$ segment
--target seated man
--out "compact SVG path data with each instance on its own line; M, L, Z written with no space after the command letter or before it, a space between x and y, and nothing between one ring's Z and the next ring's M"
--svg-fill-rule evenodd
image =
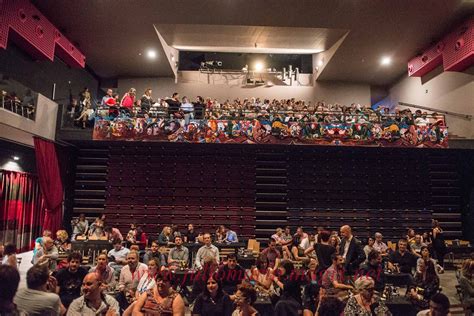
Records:
M269 267L273 269L277 267L278 267L279 260L281 259L281 255L280 251L276 248L276 243L275 239L271 238L270 238L268 242L268 247L261 252L261 255L265 256L268 260L269 264Z
M380 232L376 232L375 235L375 242L373 246L374 250L377 250L382 256L386 256L387 255L388 247L382 240L383 238L382 234Z
M48 267L50 271L55 271L57 264L56 260L58 257L58 250L54 244L53 238L49 237L43 237L42 246L36 253L33 258L33 264L43 264Z
M145 253L143 260L146 265L150 259L154 258L158 264L158 269L161 270L167 265L167 261L165 256L164 254L160 252L159 248L160 248L158 241L153 241L151 245L151 247L149 251Z
M54 292L56 289L56 280L49 276L49 271L46 265L34 265L28 270L26 278L27 284L27 288L23 288L18 291L14 299L14 303L16 304L19 311L29 315L59 315L65 313L65 309L62 305L59 296Z
M382 257L380 253L376 250L372 250L368 255L366 262L361 265L359 273L360 276L365 276L370 277L374 280L375 284L375 290L381 293L383 292L385 285L385 277L382 264Z
M331 257L332 261L332 265L325 271L322 277L322 287L327 294L336 294L341 291L353 290L353 286L344 284L344 266L345 260L341 255L334 253Z
M123 246L122 245L122 240L118 239L117 239L113 241L113 249L111 249L108 253L108 257L111 258L111 263L110 261L109 266L115 270L117 272L119 272L122 268L124 266L127 264L127 256L130 251L129 249Z
M96 258L97 264L89 270L89 273L95 273L98 277L102 284L106 286L107 288L111 290L115 289L116 282L115 279L114 275L114 271L108 264L108 257L106 252L104 251L105 252L99 254Z
M222 284L222 288L224 292L225 292L229 295L233 295L236 291L238 286L245 278L245 269L238 265L237 260L235 254L232 253L227 256L227 260L226 264L220 267L218 271L218 275L221 280Z
M171 266L179 267L180 265L186 267L188 266L189 258L189 251L184 245L183 247L183 242L181 236L175 236L174 240L175 246L176 247L171 248L169 253L168 256L168 265Z
M410 244L410 247L413 254L418 257L421 257L421 248L424 246L426 246L426 244L422 242L422 236L416 233L414 242Z
M95 315L120 316L120 308L118 302L111 296L103 293L103 289L102 282L95 273L89 273L84 278L82 286L83 295L76 299L70 304L67 315L69 316L78 315Z
M81 293L81 289L82 283L84 278L87 273L86 269L80 266L82 259L81 254L77 253L71 253L68 257L67 261L69 266L61 269L54 275L57 280L57 288L56 293L58 293L64 306L68 308L71 302L76 298L80 297Z
M390 254L389 257L388 267L391 271L410 274L412 273L412 269L416 267L416 261L417 259L415 255L408 251L407 246L408 248L408 243L406 239L400 239L398 242L398 249Z
M437 293L431 297L429 304L429 309L420 311L417 315L418 316L447 316L451 315L449 311L450 307L450 303L449 299L445 294L441 293Z
M215 260L218 264L220 260L219 251L219 250L216 246L212 245L211 235L209 233L205 233L203 237L204 246L200 247L196 254L195 265L197 269L202 269L204 261L204 258L209 257L215 259Z
M120 306L124 311L129 305L129 298L133 298L139 282L142 276L147 273L148 267L144 264L139 262L139 254L135 251L130 251L127 256L127 264L121 269L120 273L118 289L119 289L120 293L117 297Z

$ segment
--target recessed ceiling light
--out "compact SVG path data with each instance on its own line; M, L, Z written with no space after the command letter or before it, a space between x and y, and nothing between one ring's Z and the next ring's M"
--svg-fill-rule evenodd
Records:
M392 60L391 59L390 57L386 56L384 57L382 57L381 62L380 60L381 65L385 66L390 65Z
M318 66L322 66L324 62L323 61L322 59L318 61Z
M151 59L155 59L157 56L157 54L155 50L148 50L146 56L147 54L147 58Z
M13 156L13 159L16 161L20 160L20 157L17 156Z

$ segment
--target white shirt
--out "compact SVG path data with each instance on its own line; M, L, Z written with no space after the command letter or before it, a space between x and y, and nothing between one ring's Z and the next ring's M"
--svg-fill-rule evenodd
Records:
M71 303L68 309L67 316L89 316L102 315L106 313L109 308L114 309L115 311L115 315L118 316L120 311L120 308L118 303L113 297L109 295L104 296L105 301L106 302L102 301L100 306L97 310L92 307L88 305L83 296L76 299Z
M353 237L351 236L348 240L347 238L345 244L344 249L343 256L346 260L346 258L349 248L350 244Z

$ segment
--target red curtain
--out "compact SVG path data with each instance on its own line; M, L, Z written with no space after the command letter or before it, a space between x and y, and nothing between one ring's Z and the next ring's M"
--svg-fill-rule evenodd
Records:
M55 145L53 142L42 139L43 138L34 137L34 143L37 169L40 187L42 193L45 201L46 211L43 225L43 229L50 229L54 234L62 225L62 215L63 189Z
M40 191L38 179L36 176L26 173L11 171L0 170L0 242L7 243L12 243L16 245L17 250L21 252L31 250L36 237L41 235L41 233L45 211L44 202Z

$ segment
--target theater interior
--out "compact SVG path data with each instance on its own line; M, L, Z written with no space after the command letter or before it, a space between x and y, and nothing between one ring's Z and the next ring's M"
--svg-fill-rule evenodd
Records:
M203 1L123 0L107 1L37 0L0 0L0 292L10 289L0 300L0 313L72 315L304 315L474 315L474 1L465 0L359 1L207 0Z

